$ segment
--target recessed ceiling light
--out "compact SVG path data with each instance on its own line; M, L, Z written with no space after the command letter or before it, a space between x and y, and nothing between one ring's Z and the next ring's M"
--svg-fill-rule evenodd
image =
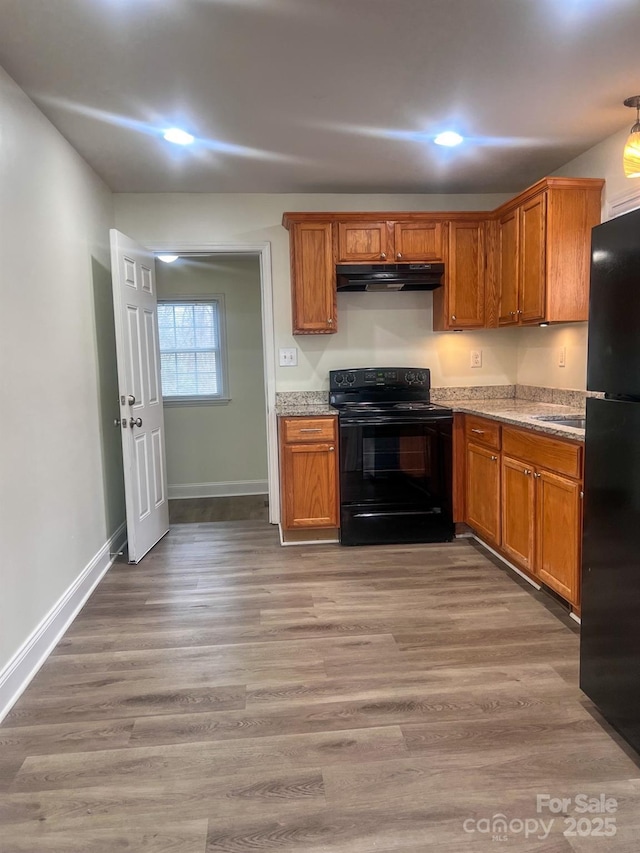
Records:
M157 259L165 263L169 264L175 262L179 256L174 254L157 254Z
M435 136L434 142L439 145L450 147L458 145L463 142L463 137L454 131L445 131Z
M183 130L178 128L170 128L164 132L164 139L175 144L182 145L191 145L194 141L194 136Z

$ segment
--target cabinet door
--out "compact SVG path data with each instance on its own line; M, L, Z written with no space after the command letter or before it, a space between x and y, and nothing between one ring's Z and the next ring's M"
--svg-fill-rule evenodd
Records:
M338 222L338 262L371 261L392 261L393 257L390 245L391 241L387 222Z
M467 445L466 486L466 521L483 539L495 544L500 543L500 475L499 456L490 450L470 443Z
M502 465L502 547L506 554L517 564L531 571L534 567L535 541L535 525L534 521L535 505L535 481L533 469L519 461L503 456Z
M448 226L448 258L446 279L448 313L447 322L449 328L480 328L484 326L485 311L485 223L457 221L451 221Z
M334 444L324 443L282 444L282 484L284 517L283 525L285 529L339 527L338 482L338 455Z
M537 481L537 543L536 574L542 582L546 584L571 603L575 605L579 604L579 581L581 514L581 486L579 482L548 472L540 471Z
M421 261L443 261L443 230L441 222L395 222L394 227L394 237L395 259L400 262Z
M519 249L520 262L519 283L519 319L521 323L543 321L545 316L546 260L546 193L542 193L521 206Z
M292 250L292 286L293 334L312 334L333 333L337 332L335 267L333 262L332 229L331 223L302 222L293 224L291 228Z
M502 217L499 222L498 253L499 325L516 324L518 319L519 266L518 262L519 248L519 209L515 209Z

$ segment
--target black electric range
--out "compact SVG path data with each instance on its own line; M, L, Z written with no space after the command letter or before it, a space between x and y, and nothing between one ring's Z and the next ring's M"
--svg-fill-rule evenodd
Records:
M430 401L430 372L427 368L386 367L337 370L330 372L330 405L337 409L339 418L340 450L341 544L352 545L450 541L454 535L452 508L452 444L453 412Z

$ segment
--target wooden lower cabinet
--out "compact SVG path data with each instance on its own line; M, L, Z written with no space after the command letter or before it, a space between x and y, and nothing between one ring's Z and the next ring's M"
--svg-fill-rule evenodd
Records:
M537 556L535 573L539 579L574 605L579 605L579 577L581 538L581 484L572 479L545 471L539 471L536 483Z
M502 550L507 557L575 606L579 605L580 595L579 578L582 512L580 471L581 447L575 443L561 442L531 432L517 431L509 428L504 430L503 442L505 447L514 447L520 439L523 447L528 446L530 456L529 460L512 458L505 453L502 462ZM576 464L575 478L541 466L569 465Z
M339 527L339 474L337 444L337 427L335 418L282 418L280 425L280 455L282 528L288 530ZM318 441L317 434L332 437ZM288 441L286 436L296 436L295 440ZM304 427L295 428L304 421Z
M500 544L500 497L501 493L499 456L496 451L468 442L466 446L466 521L483 538L493 544Z
M467 414L464 423L464 431L467 438L464 457L465 521L485 541L496 548L504 557L560 595L577 610L580 602L580 575L582 520L582 445L531 431L508 426Z
M535 547L535 525L534 520L535 498L535 483L534 472L524 463L503 455L502 464L502 548L509 558L530 571L534 571Z

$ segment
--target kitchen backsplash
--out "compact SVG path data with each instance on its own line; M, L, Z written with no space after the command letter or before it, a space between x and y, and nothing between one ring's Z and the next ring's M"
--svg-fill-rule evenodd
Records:
M462 400L505 399L513 398L575 407L579 408L584 406L586 397L592 396L597 397L602 395L598 393L579 390L547 388L542 386L522 385L490 385L486 386L478 386L432 387L430 396L435 403L441 400L455 401ZM293 391L276 393L276 406L278 411L285 403L288 407L321 404L326 403L328 399L328 390L322 391Z

